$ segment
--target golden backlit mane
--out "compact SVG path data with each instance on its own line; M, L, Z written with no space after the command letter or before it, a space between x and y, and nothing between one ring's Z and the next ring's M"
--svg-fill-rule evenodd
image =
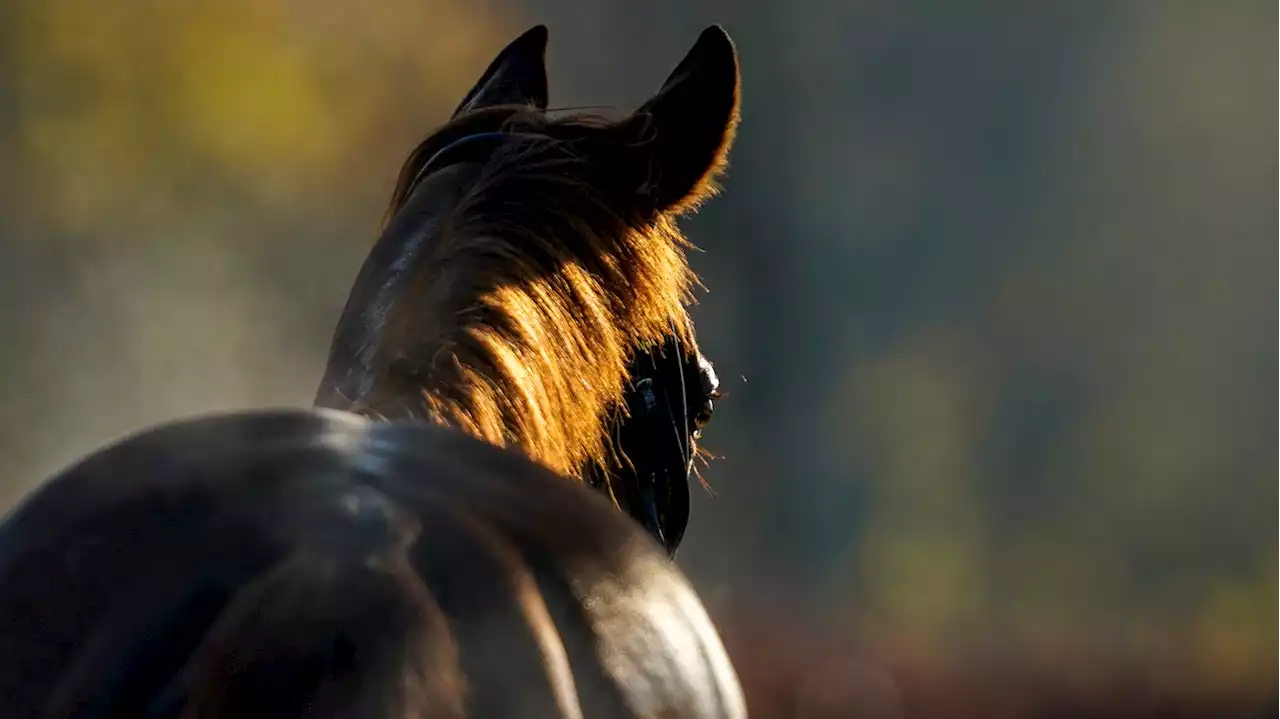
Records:
M416 296L431 297L430 306L402 307L387 318L399 346L385 347L406 376L386 379L393 390L375 394L367 409L388 416L409 414L456 427L499 446L515 446L556 471L574 476L590 463L605 461L604 420L620 404L631 354L674 333L693 348L691 324L686 309L695 279L684 255L689 246L669 215L645 210L634 192L611 191L605 172L628 171L601 164L597 153L582 150L583 145L607 149L645 140L600 116L583 115L554 119L526 107L498 107L462 115L425 140L405 162L387 216L413 210L418 200L411 185L427 158L449 143L474 132L509 130L514 138L483 159L475 179L435 227L415 271ZM713 191L709 181L698 192ZM417 391L403 391L408 381Z

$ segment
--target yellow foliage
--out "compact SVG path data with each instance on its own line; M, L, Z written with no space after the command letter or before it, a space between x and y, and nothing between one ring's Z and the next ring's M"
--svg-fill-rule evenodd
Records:
M269 203L287 204L358 175L377 171L389 188L395 162L378 155L379 167L369 169L370 159L388 140L388 131L414 127L419 135L441 120L510 32L460 0L368 2L337 0L304 3L245 0L195 0L179 3L141 2L90 3L77 0L32 0L10 10L20 30L12 69L18 96L17 140L22 164L34 174L26 188L32 201L14 203L37 214L35 221L74 232L121 221L127 225L169 206L172 193L196 171ZM405 152L416 137L405 135L393 154Z

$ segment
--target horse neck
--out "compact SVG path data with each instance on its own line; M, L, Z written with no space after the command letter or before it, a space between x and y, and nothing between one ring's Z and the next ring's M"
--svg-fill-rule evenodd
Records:
M464 167L434 173L394 217L361 272L339 328L325 386L353 392L371 414L424 418L460 429L499 446L517 446L534 459L563 474L577 475L588 465L605 461L606 422L618 407L626 379L628 358L637 347L677 334L692 337L684 306L693 278L685 259L678 230L664 217L643 228L633 228L580 196L566 197L561 182L532 179L527 186L512 187L529 176L513 172L507 186L491 183L481 191L461 192L475 180ZM502 206L485 207L485 198L507 196L541 198L524 223L489 222L484 218L505 216ZM584 223L578 213L584 211L596 220Z

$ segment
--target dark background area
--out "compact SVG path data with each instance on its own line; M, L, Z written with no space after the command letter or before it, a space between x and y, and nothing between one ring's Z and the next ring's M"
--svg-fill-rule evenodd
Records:
M215 409L310 404L334 324L406 153L450 111L499 48L535 22L549 24L552 105L633 107L654 91L707 23L723 23L742 53L743 121L723 195L682 224L703 251L692 258L708 289L696 311L700 338L728 393L706 438L715 453L680 558L722 629L757 717L1274 716L1277 629L1276 450L1276 219L1274 2L890 2L886 0L741 1L187 0L183 2L21 0L0 5L0 482L0 508L76 457L144 425Z

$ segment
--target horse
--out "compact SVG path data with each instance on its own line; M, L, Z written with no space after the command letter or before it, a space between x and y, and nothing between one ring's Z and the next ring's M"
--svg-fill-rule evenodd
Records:
M386 214L384 230L360 270L338 324L315 405L389 419L426 419L462 429L500 446L516 446L552 469L594 485L639 522L674 556L688 522L689 486L698 436L711 415L718 392L715 373L696 343L685 307L693 278L682 251L687 244L670 220L712 194L737 123L737 80L685 79L690 72L737 78L736 59L730 42L719 55L700 42L659 93L632 116L616 123L589 115L557 119L547 115L546 30L538 26L520 37L497 56L445 125L418 145L403 167ZM613 431L597 431L603 417Z
M398 249L380 281L358 282L351 298L379 299L418 285L416 308L378 301L348 301L317 405L337 397L368 417L327 409L249 412L174 422L129 437L88 457L40 486L0 524L0 717L144 716L745 717L741 689L718 636L696 595L651 533L672 517L666 498L616 484L609 434L624 409L655 406L654 382L638 365L649 354L699 364L682 294L692 281L672 219L712 193L739 114L737 57L726 33L708 27L654 98L626 118L548 117L536 93L547 30L535 27L497 56L450 122L411 155L392 201L397 209L370 257ZM618 511L623 496L658 511L648 530ZM699 385L674 405L715 391ZM588 488L593 467L608 496ZM710 410L694 401L694 425ZM696 428L678 456L690 457ZM363 322L346 322L348 312L367 313ZM411 249L384 242L400 236Z

